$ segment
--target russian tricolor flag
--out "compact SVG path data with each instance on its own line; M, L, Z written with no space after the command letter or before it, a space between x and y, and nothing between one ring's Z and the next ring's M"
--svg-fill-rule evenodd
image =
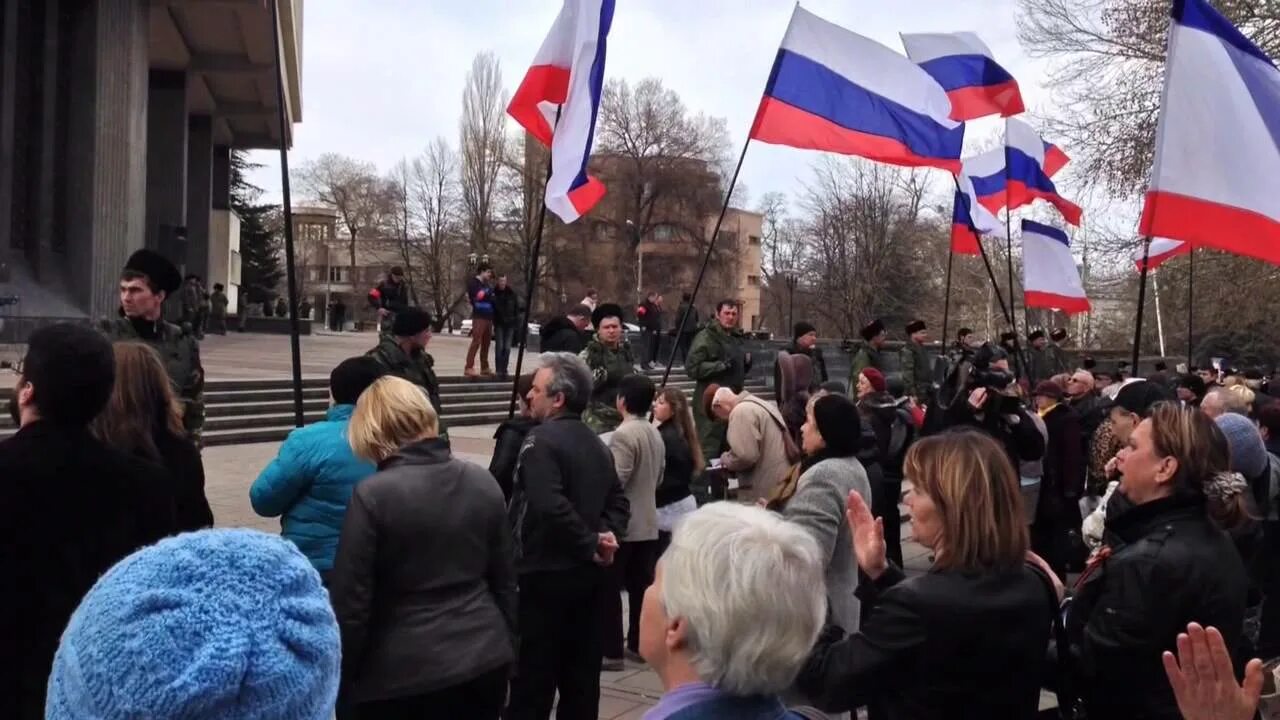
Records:
M1280 264L1280 130L1280 72L1269 58L1204 0L1174 0L1163 102L1158 130L1154 164L1140 226L1143 236L1170 238Z
M552 169L546 188L545 206L568 224L590 210L605 194L604 184L587 174L587 166L591 153L604 76L607 38L614 13L615 0L566 0L560 12L508 107L507 112L539 141L551 147Z
M992 115L1006 117L1022 113L1025 109L1016 79L995 60L991 51L975 33L969 32L951 33L902 34L902 40L908 57L921 67L943 87L951 101L952 109L950 116L953 120L965 121Z
M1153 238L1148 248L1140 246L1134 250L1132 257L1135 267L1140 272L1142 268L1144 252L1147 258L1147 265L1149 270L1154 270L1172 258L1189 253L1192 248L1188 243L1162 238Z
M1071 314L1090 311L1091 307L1083 288L1067 236L1062 230L1028 220L1022 220L1022 231L1024 282L1024 302L1027 307L1039 307L1059 310Z
M1060 169L1065 163L1066 156L1044 141L1036 131L1024 122L1011 118L1006 120L1006 134L1005 161L1007 166L1006 175L1008 179L1007 196L1007 206L1012 209L1043 199L1056 207L1070 224L1078 226L1081 222L1082 208L1060 196L1051 178L1050 169Z
M918 66L894 50L827 21L797 6L775 61L749 137L769 143L859 156L882 162L906 166L929 166L959 173L965 126L950 119L951 103L940 85Z

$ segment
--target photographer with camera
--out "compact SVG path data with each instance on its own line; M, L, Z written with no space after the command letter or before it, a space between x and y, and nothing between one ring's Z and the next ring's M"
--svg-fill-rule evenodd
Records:
M1046 442L1019 396L1013 373L1010 369L1008 355L999 347L987 343L966 354L949 369L946 381L937 393L936 411L926 414L926 436L946 429L965 426L980 430L1000 442L1015 468L1022 462L1034 462L1043 458Z

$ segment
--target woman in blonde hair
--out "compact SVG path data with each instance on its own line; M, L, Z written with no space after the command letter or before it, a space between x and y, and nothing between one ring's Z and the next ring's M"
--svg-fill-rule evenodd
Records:
M357 484L344 520L331 580L331 598L342 632L343 688L339 702L357 718L471 718L497 720L505 700L508 668L514 659L516 588L511 543L502 491L487 469L453 458L447 441L438 437L439 420L424 390L405 380L390 376L381 378L359 396L348 432L354 454L377 464L378 472Z
M1241 638L1248 584L1244 565L1226 531L1248 519L1246 481L1229 470L1229 446L1221 430L1202 412L1165 402L1156 405L1131 433L1116 462L1122 479L1107 506L1105 545L1094 555L1080 580L1065 622L1084 706L1090 718L1179 718L1178 707L1159 658L1177 647L1177 636L1192 622L1219 628L1232 654L1237 651Z
M1041 679L1037 671L1044 659L1058 596L1050 578L1028 561L1028 531L1023 519L1019 481L1003 447L986 434L963 429L917 440L905 456L904 475L913 482L905 500L911 511L916 540L931 550L936 560L928 573L910 578L886 559L882 519L874 518L860 493L849 493L847 515L856 562L872 583L859 583L858 597L874 606L856 634L846 635L844 629L831 624L824 630L798 678L798 687L822 710L839 713L869 704L887 718L1034 718L1037 712Z
M661 390L654 401L653 414L665 447L665 464L663 477L657 489L657 500L659 523L659 556L670 543L674 524L681 518L697 509L697 504L690 489L693 478L705 465L689 400L683 390L668 387Z
M91 433L105 444L160 466L169 472L174 484L175 511L178 531L190 531L213 526L213 516L205 494L205 476L199 450L187 436L182 423L182 412L159 354L150 346L140 342L121 341L113 344L116 370L116 380L108 404L91 425Z

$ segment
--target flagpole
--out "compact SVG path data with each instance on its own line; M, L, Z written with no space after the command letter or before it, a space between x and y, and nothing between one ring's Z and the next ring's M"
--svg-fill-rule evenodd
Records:
M1148 236L1143 238L1144 248L1140 274L1140 282L1134 340L1132 352L1131 372L1136 377L1139 371L1139 362L1145 300L1151 238Z
M1194 322L1193 318L1194 298L1194 260L1196 248L1192 247L1189 253L1189 269L1187 303L1188 308L1187 313L1187 365L1189 373L1193 363L1193 352Z
M300 354L300 327L298 313L299 304L295 262L294 236L288 158L288 132L285 106L284 67L280 45L279 0L271 0L272 35L275 55L277 94L277 110L280 138L280 154L282 181L282 201L284 221L287 287L290 301L290 345L295 425L300 428L305 423L302 386Z
M548 156L542 191L539 195L541 201L534 240L527 263L528 268L526 300L523 318L517 312L517 322L523 322L523 328L518 324L516 330L520 338L508 412L508 420L514 417L519 395L518 389L528 337L528 328L533 306L533 300L538 277L537 270L547 211L546 202L546 190L552 171L552 149L548 146ZM557 106L556 116L553 125L553 133L560 117L561 106Z
M1158 282L1158 273L1153 271L1152 274L1152 288L1154 297L1159 349L1161 357L1166 356L1166 348L1161 309L1159 285Z
M1000 290L998 281L995 275L980 234L974 224L971 213L968 218L968 224L970 231L974 234L975 240L987 274L998 302L1004 319L1012 327L1014 334L1014 361L1016 372L1020 377L1022 373L1022 363L1020 342L1017 337L1017 330L1012 313ZM952 175L956 186L957 192L961 192L957 176Z
M942 326L942 340L944 354L950 341L948 336L949 324L949 311L954 253L949 245L947 269L945 283L944 312Z
M1007 269L1010 312L1010 319L1015 335L1018 331L1015 315L1016 311L1016 304L1014 296L1011 227L1012 211L1008 154L1008 119L1006 118L1005 157L1004 169L1006 201L1005 205ZM1030 328L1024 322L1024 331L1030 333ZM1025 298L1024 300L1024 314L1025 312Z
M725 192L725 199L710 238L696 281L685 310L676 329L676 340L683 336L690 314L693 310L716 244L721 226L729 208L733 191L751 141L749 132L738 159L729 184ZM680 343L676 342L672 346L659 388L666 387Z

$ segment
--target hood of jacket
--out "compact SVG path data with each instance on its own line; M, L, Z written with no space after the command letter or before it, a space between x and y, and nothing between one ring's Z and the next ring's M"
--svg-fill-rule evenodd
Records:
M560 331L568 329L575 332L579 332L573 322L564 316L558 316L540 327L540 337L545 338L550 338Z

